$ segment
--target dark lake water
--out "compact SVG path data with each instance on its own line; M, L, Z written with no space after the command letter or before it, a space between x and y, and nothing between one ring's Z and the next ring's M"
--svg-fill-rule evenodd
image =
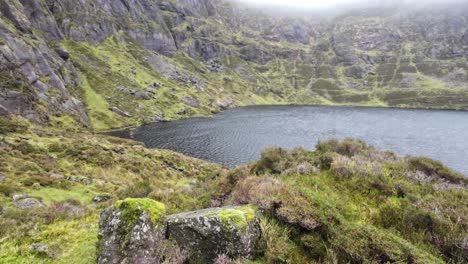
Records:
M132 138L144 142L148 147L174 150L187 155L233 167L258 159L261 151L270 146L279 146L290 149L297 147L304 147L312 150L318 141L333 138L341 139L347 137L359 138L381 149L390 150L400 155L426 156L442 161L451 168L468 176L468 112L425 110L349 107L303 106L254 106L228 110L211 118L196 118L166 123L158 123L141 126L137 130L113 132L113 135Z

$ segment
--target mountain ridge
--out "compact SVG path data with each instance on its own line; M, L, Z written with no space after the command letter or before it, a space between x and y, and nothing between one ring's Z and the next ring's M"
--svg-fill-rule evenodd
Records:
M458 109L468 109L467 65L468 47L467 4L462 3L445 9L430 7L409 9L381 8L352 10L335 17L322 20L316 17L280 16L224 1L158 1L144 0L122 1L84 1L77 3L70 1L8 1L2 0L1 5L0 51L2 55L2 83L0 101L2 114L20 114L36 121L62 124L76 121L97 131L161 120L169 120L199 115L209 115L230 106L260 104L334 104Z

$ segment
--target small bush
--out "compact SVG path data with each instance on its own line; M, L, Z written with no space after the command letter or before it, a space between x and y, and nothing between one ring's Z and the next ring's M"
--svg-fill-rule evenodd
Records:
M292 187L271 177L249 177L238 183L231 195L230 200L236 204L253 204L266 211L272 212L277 218L286 223L296 225L307 230L313 230L321 225L321 221L312 203L302 194L298 192Z
M21 181L23 185L28 186L33 186L33 184L38 183L42 186L49 186L53 184L54 184L54 180L48 177L38 176L30 176L28 177L27 177Z
M318 157L318 164L317 164L320 168L324 170L329 170L331 167L332 162L333 164L335 154L331 152L325 152Z
M84 217L86 213L86 209L78 200L72 199L67 199L66 201L58 202L54 203L47 208L45 216L44 216L46 223L50 223L59 220L78 218Z
M277 147L273 147L265 150L261 153L261 159L257 162L255 170L260 173L271 173L278 174L284 171L291 166L290 162L291 158L290 153L286 150L282 148Z
M129 186L123 190L119 192L118 196L120 199L131 198L145 198L152 192L152 188L150 182L148 181L141 181Z
M350 138L346 138L341 142L336 139L332 139L327 141L320 142L316 145L316 149L320 152L324 153L325 152L333 152L350 157L358 154L364 151L364 150L368 150L373 149L367 145L364 141Z
M364 156L358 155L354 156L350 158L348 156L336 155L336 156L330 167L331 171L336 175L341 177L348 178L352 176L356 176L365 177L369 176L375 178L383 177L384 171L383 167L381 163L370 160Z
M18 120L11 120L1 117L0 118L0 134L17 133L25 133L28 129L28 125L24 122L22 122Z
M6 196L8 197L10 196L19 190L18 188L10 186L4 184L0 184L0 193L1 193Z
M463 183L468 184L468 179L444 166L441 162L424 157L419 157L415 158L411 158L408 162L411 170L415 171L419 170L430 176L434 175L451 182L456 183Z
M307 233L309 234L302 235L300 239L303 245L308 249L308 253L315 259L323 259L327 254L327 250L326 245L322 238L319 234L315 233Z
M52 144L48 147L49 152L58 153L62 152L67 149L66 148L63 144L57 142Z
M40 152L33 145L26 141L21 141L16 147L22 154L27 155Z
M339 155L337 155L335 159L333 161L330 166L330 170L336 175L340 177L348 178L352 176L353 176L354 172L354 170L353 172L354 166L353 161L349 158L345 156Z

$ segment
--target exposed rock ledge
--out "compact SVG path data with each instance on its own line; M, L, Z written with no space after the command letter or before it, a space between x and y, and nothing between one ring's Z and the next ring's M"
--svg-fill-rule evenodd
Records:
M174 258L169 263L182 263L188 259L196 259L211 264L217 256L224 254L232 258L245 258L252 259L262 252L261 233L256 209L250 205L245 206L214 208L166 216L164 204L148 199L136 199L130 198L118 202L112 207L101 213L99 227L100 250L98 259L98 263L158 263L167 262L169 258Z

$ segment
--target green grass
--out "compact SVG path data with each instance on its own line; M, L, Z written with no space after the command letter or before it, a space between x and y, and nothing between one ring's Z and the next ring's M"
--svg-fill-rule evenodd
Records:
M120 117L115 113L109 110L109 106L108 102L89 85L87 79L83 78L82 86L81 87L84 94L84 99L86 103L87 112L89 116L94 129L97 131L107 130L111 128L116 128L124 126L126 124L122 121L122 117Z
M75 184L69 189L60 189L51 187L41 188L37 190L31 190L28 194L34 197L40 198L45 204L49 205L53 203L53 202L57 202L64 201L68 199L72 199L77 200L84 204L90 204L94 196L100 193L95 191L94 191L92 187L87 187L81 184Z

